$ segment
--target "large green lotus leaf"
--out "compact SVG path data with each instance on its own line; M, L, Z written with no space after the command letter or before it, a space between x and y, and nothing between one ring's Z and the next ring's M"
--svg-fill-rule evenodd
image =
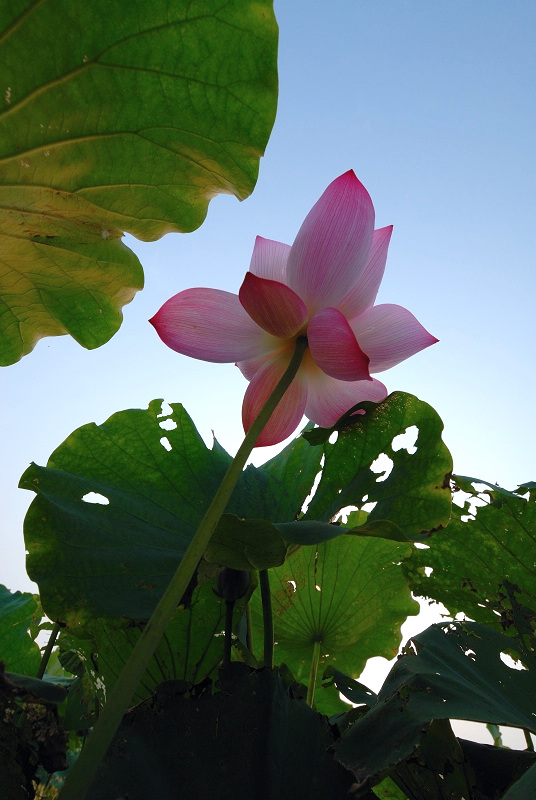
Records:
M464 719L523 728L536 732L536 684L531 670L515 669L503 661L506 653L518 658L524 655L517 642L494 630L476 623L443 623L432 626L414 638L406 650L406 654L396 662L378 695L376 704L350 728L341 741L335 745L337 756L346 767L351 768L359 782L399 763L409 756L419 744L422 735L432 720L451 719Z
M183 685L166 684L158 688L154 696L126 714L95 781L87 793L87 800L110 800L128 795L131 800L145 800L150 797L168 800L185 797L201 800L228 800L233 797L248 800L293 800L298 797L313 800L345 800L353 780L352 776L335 762L328 749L333 742L333 734L326 720L307 706L304 701L295 699L277 671L264 670L252 672L242 664L232 664L223 674L216 694L209 690L187 693Z
M281 566L270 571L270 578L274 623L275 647L274 656L277 663L286 663L298 681L307 684L315 643L320 642L319 676L328 665L335 666L350 677L358 677L368 658L374 656L395 657L400 641L400 627L408 615L418 614L418 606L411 596L399 564L410 552L410 546L381 539L341 536L316 546L303 547ZM262 613L259 591L251 599L252 615L255 631L254 640L262 641ZM319 688L315 698L317 707L327 714L340 709L340 705L333 707L327 693Z
M487 483L482 491L477 491L472 484L482 487L483 481L456 477L456 485L467 493L463 508L453 503L451 520L447 529L436 533L428 543L430 549L416 549L404 565L414 593L443 603L453 617L461 611L475 621L501 629L502 597L505 593L505 581L519 587L518 602L536 611L536 496L523 497Z
M0 584L0 659L9 671L30 675L35 675L39 666L41 658L39 647L29 634L29 629L38 607L36 600L32 594L17 592L12 593L4 586Z
M367 404L367 414L352 416L339 431L335 443L324 442L325 461L320 482L304 518L325 521L332 519L343 509L350 506L370 511L368 522L387 521L401 529L403 535L410 539L419 539L445 527L449 522L451 501L449 479L452 468L451 456L441 437L443 423L433 408L409 394L395 392L379 405ZM317 441L319 431L315 430L305 436L313 436L313 441Z
M232 0L223 4L213 0L91 0L44 0L40 2L3 4L0 14L2 93L0 100L0 187L2 267L0 273L0 349L3 365L12 363L31 350L41 336L71 333L84 347L95 348L109 339L121 324L121 308L142 287L143 275L138 259L118 241L124 230L143 240L153 240L170 231L190 231L202 224L210 198L223 191L242 199L252 191L275 116L277 89L276 55L277 29L270 0Z
M21 486L37 493L25 519L28 573L40 586L42 603L49 618L75 625L94 615L147 620L161 596L214 495L232 458L217 444L208 450L181 404L172 405L171 414L161 413L162 401L153 401L147 410L129 410L115 414L102 425L88 424L72 433L52 455L46 468L33 465L22 475ZM227 509L232 515L273 520L280 510L276 502L281 486L279 478L250 466L243 472ZM293 501L285 500L293 517L299 513L309 488L293 489ZM292 459L292 446L286 454Z

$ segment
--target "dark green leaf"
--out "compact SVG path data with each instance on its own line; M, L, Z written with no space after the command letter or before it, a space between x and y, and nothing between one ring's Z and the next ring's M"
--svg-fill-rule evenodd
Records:
M321 543L337 537L348 531L339 525L327 523L318 522L314 520L299 520L299 521L287 523L277 523L273 526L277 529L284 540L292 544L301 545L312 545Z
M374 692L364 685L354 679L349 677L336 668L330 666L326 670L323 677L325 682L324 686L334 684L338 692L342 693L348 700L357 705L362 705L371 706L376 702L377 696Z
M166 684L158 688L154 697L132 710L126 715L95 782L88 793L88 800L107 800L128 794L129 800L145 800L149 797L157 797L161 800L175 800L178 796L207 800L228 800L233 797L248 800L294 800L305 797L309 800L344 800L352 783L352 776L337 765L327 750L334 740L326 720L314 712L301 700L295 700L277 671L252 672L244 665L232 664L217 693L192 691L188 696L183 685Z
M414 638L406 650L406 655L396 662L379 693L376 705L354 724L342 740L335 745L337 755L343 764L353 770L358 780L363 780L401 762L416 749L422 733L434 719L465 719L524 728L536 732L536 685L531 671L514 669L503 662L501 655L512 652L516 655L516 642L492 629L473 623L442 623L431 627Z
M536 761L536 753L529 751L521 751L459 739L466 761L470 764L475 776L475 787L473 793L474 800L502 800L505 791L520 778L528 769L530 772ZM522 795L516 799L531 800L534 796L534 792L526 795ZM533 771L532 781L535 776Z
M4 211L0 234L3 268L0 277L3 311L0 321L2 364L10 364L26 354L42 336L70 333L85 347L94 348L108 340L121 324L121 308L142 287L143 275L137 258L119 242L123 231L151 241L170 231L190 231L202 224L210 198L223 191L242 199L251 193L275 116L277 91L276 53L277 29L270 0L199 0L171 4L165 0L91 0L60 0L20 5L9 3L1 18L2 106L0 120L0 205Z
M344 524L345 532L355 535L376 537L401 542L407 542L408 538L397 524L388 520L377 520L361 524L357 527L353 527L351 523L353 517L363 512L354 512L349 515L348 522Z
M503 796L502 800L532 800L536 795L536 765L533 765L524 775L511 786Z
M373 505L367 522L387 521L398 526L407 539L420 539L446 526L449 520L451 503L449 481L452 464L450 454L441 439L442 423L436 412L429 406L411 395L395 392L379 405L370 404L370 408L365 415L352 417L352 424L339 432L335 444L324 443L325 461L320 482L307 511L306 518L329 522L343 509L351 506L366 511ZM381 455L383 463L375 464ZM412 445L412 433L417 437Z
M476 491L472 483L481 484L485 483L474 479L456 477L456 486L471 494L462 506L453 504L451 521L447 529L434 535L428 543L430 549L416 549L404 565L414 593L443 603L453 617L460 612L481 623L501 629L506 621L501 616L504 607L500 597L506 593L504 588L505 580L519 587L519 602L536 611L536 496L528 499L487 483L484 492ZM474 506L475 499L479 506Z
M532 481L520 485L516 490L516 494L525 494L527 491L533 500L533 497L536 492L536 482Z
M441 719L433 721L422 735L416 752L409 758L398 764L391 774L398 785L411 800L421 800L421 798L434 798L434 800L477 800L472 791L475 782L473 769L466 760L459 742L455 736L448 720Z
M224 514L217 526L205 553L205 557L207 561L238 570L252 571L281 565L284 561L287 553L287 547L276 527L271 523L261 519L252 519L242 520L233 515Z
M33 594L17 592L12 593L4 586L0 584L0 660L4 662L6 668L12 671L27 674L36 674L41 659L39 647L28 633L33 617L37 610L38 606Z
M42 680L24 675L7 672L4 674L10 683L32 696L37 701L41 701L47 703L58 704L62 702L66 699L68 691L64 684L65 680L58 679ZM67 684L71 684L70 679Z

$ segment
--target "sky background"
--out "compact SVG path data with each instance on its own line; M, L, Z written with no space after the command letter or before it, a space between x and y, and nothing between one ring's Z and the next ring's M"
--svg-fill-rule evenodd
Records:
M31 355L0 373L2 413L0 417L2 449L0 487L2 551L0 581L13 590L36 590L25 573L22 523L33 494L16 489L20 476L32 460L44 465L52 451L76 428L89 422L101 423L118 410L146 407L153 397L183 403L208 443L213 430L221 444L233 454L242 438L241 405L246 382L235 366L200 363L170 351L160 341L147 321L170 296L190 286L207 286L237 292L248 266L256 234L291 244L308 210L333 179L351 167L367 188L376 208L376 227L395 225L379 301L408 307L440 342L379 377L390 389L410 392L434 406L445 423L444 439L453 454L455 471L501 484L508 489L535 478L534 376L536 193L535 168L536 4L531 0L450 0L446 3L421 0L310 0L305 4L277 0L275 6L280 28L280 99L276 121L253 195L242 203L226 195L212 201L205 224L193 234L171 234L149 245L126 238L144 265L147 286L124 311L124 325L105 347L87 352L68 337L42 340ZM276 451L267 447L254 452L255 464L265 461Z

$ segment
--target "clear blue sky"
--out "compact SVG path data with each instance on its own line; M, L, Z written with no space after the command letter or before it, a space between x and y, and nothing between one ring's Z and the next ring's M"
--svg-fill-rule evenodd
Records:
M332 179L351 167L367 187L375 204L378 227L393 223L394 233L379 301L397 303L410 309L441 342L381 376L390 390L407 390L433 405L445 421L445 439L453 453L456 471L498 482L508 488L535 478L534 379L535 283L535 57L536 5L530 0L448 0L342 0L300 3L280 1L275 4L280 26L280 101L277 119L253 196L242 204L227 196L212 202L206 223L194 234L168 236L157 243L143 244L130 240L146 270L146 287L125 310L125 322L120 332L104 347L89 353L66 337L43 340L29 357L0 373L2 405L1 522L3 548L0 581L14 590L33 587L25 574L22 520L32 496L16 488L20 475L32 460L43 465L52 451L76 428L92 420L100 423L117 410L145 406L156 396L184 404L208 442L212 429L224 447L234 452L242 436L240 409L246 382L233 366L204 364L175 354L162 344L147 321L168 297L189 286L212 286L236 292L248 266L255 234L291 243L307 211ZM255 456L257 464L272 455L267 448Z

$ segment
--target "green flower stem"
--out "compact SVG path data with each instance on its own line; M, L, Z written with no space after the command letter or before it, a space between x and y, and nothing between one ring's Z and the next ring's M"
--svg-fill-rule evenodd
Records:
M264 644L264 650L263 663L266 668L273 669L274 641L274 633L272 611L268 569L259 570L259 574L261 593L261 599L263 614Z
M313 650L307 693L306 702L311 708L313 705L317 676L321 647L321 641L314 641Z
M48 641L43 653L39 667L35 676L39 679L42 679L45 672L54 646L61 629L61 626L56 622L53 627Z
M221 482L220 486L199 526L176 571L120 674L97 721L93 731L74 766L70 771L59 795L59 800L82 800L94 777L101 762L130 703L137 686L191 579L216 527L227 505L248 458L268 420L290 385L297 372L307 348L307 338L301 337L297 340L294 353L287 369L253 423Z

